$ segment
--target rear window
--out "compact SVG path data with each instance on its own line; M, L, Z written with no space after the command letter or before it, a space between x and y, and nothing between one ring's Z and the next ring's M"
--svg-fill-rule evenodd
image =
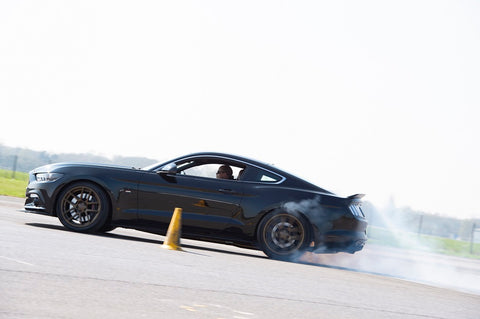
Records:
M241 180L257 182L270 183L276 183L281 181L282 177L274 173L257 168L253 169L250 169L247 175Z
M276 182L280 181L280 177L277 175L272 174L267 172L265 172L261 175L260 180L262 182Z

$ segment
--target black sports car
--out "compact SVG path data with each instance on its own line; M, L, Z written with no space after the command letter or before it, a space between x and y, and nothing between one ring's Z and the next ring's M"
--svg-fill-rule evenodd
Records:
M285 260L304 251L327 252L354 252L362 249L366 241L367 222L361 208L361 193L344 198L269 165L243 157L219 153L196 153L141 169L93 164L65 163L46 165L31 171L26 193L25 209L29 212L34 212L57 216L64 226L70 230L82 232L103 232L111 230L118 226L161 234L165 234L175 208L182 208L182 237L260 249L272 258Z

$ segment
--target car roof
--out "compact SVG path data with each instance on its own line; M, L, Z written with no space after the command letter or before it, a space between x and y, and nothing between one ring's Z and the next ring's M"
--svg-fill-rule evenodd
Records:
M198 157L202 156L207 157L218 157L231 159L239 161L241 161L253 164L267 168L269 168L277 170L279 170L272 165L250 158L249 158L242 156L233 154L216 152L196 152L198 153L187 154L189 155L182 156L179 158L190 157Z

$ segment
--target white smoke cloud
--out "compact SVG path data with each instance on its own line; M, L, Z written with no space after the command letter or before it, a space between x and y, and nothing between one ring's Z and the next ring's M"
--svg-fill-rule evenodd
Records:
M480 261L471 259L449 256L435 253L435 246L425 244L416 233L408 232L400 218L393 218L392 212L387 209L378 212L384 226L386 224L386 229L394 238L399 247L406 248L396 248L388 246L367 243L363 250L352 255L344 253L332 254L320 254L306 253L298 261L319 265L394 277L437 286L450 288L473 293L480 294Z

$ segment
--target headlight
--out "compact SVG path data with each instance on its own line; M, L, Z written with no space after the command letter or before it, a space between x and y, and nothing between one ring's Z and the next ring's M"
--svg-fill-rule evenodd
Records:
M37 173L35 176L37 182L52 182L57 180L63 176L63 174L57 173Z

